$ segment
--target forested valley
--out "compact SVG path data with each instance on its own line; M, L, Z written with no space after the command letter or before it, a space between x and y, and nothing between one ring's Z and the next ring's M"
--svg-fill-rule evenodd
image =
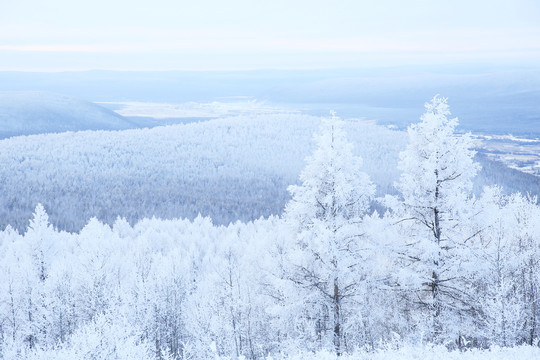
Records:
M434 358L448 353L480 359L517 357L514 347L528 360L540 356L538 345L540 329L540 207L535 195L505 192L500 186L485 186L478 195L472 189L479 170L471 135L457 131L458 121L451 116L446 99L437 96L427 103L420 122L409 126L406 143L397 160L397 179L390 189L378 189L362 163L371 161L356 155L344 121L335 116L323 119L297 184L289 186L290 197L282 214L224 225L214 224L209 217L167 220L147 217L133 224L120 217L111 225L93 218L79 231L69 232L54 228L43 205L36 206L27 230L21 232L8 225L0 236L0 359L325 359L346 358L387 359Z

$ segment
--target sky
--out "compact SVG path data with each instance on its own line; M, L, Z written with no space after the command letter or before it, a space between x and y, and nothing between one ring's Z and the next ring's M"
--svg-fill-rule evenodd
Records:
M540 0L454 0L450 1L414 0L327 0L221 0L99 0L87 1L59 0L0 0L0 70L35 71L57 71L103 69L116 70L214 70L347 68L369 66L392 66L406 64L488 63L526 65L540 64Z

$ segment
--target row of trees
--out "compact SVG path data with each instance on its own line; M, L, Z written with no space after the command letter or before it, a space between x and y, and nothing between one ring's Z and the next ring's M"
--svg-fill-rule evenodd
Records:
M434 343L456 348L537 344L540 316L537 285L540 279L540 209L536 199L519 194L503 195L499 187L487 188L478 199L472 195L472 181L477 171L470 135L456 133L457 119L450 119L446 98L433 97L419 123L409 128L409 145L400 155L399 167L403 174L396 186L401 195L375 199L375 187L367 174L361 172L361 159L353 154L340 120L334 116L324 121L315 139L317 147L301 174L299 185L289 187L292 197L281 216L249 223L215 226L207 219L162 221L145 219L133 227L119 218L112 228L93 219L80 233L57 232L49 224L44 208L38 205L28 232L22 236L9 228L0 233L0 272L7 275L0 279L0 353L3 358L66 359L80 358L181 359L221 356L260 358L304 351L330 350L339 355L360 348L373 349L405 343ZM387 210L383 215L372 211L375 202L383 203Z
M447 118L450 114L446 99L436 96L428 103L419 123L408 127L409 143L400 156L399 169L403 172L397 185L400 197L387 196L383 201L389 211L380 218L376 213L369 215L369 202L373 201L374 189L367 175L358 171L360 159L353 157L339 120L333 118L324 124L317 150L300 176L303 185L290 188L293 197L286 209L284 218L292 224L297 239L287 263L293 267L283 275L312 296L319 295L314 316L316 333L329 332L337 355L347 348L347 339L357 338L362 331L354 326L351 334L346 333L349 322L359 316L359 309L381 311L377 307L367 308L371 291L383 291L379 295L392 299L391 308L404 318L405 329L399 327L392 330L399 334L420 332L426 341L459 347L470 346L487 346L493 343L505 346L521 343L535 344L538 337L538 284L540 273L537 260L540 248L538 221L540 214L536 199L520 195L502 196L500 187L486 188L483 196L477 199L472 193L473 180L480 167L472 160L475 154L470 134L456 134L457 118ZM381 271L377 253L387 249L385 262L391 259L390 271ZM373 222L384 222L385 226L373 229ZM352 344L373 343L371 338ZM387 332L374 337L379 339L389 336ZM321 327L319 323L327 318L330 322Z

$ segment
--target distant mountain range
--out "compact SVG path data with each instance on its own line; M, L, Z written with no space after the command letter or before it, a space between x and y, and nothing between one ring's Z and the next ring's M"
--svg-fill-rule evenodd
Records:
M230 71L176 71L148 72L99 71L44 73L0 72L0 91L44 91L62 93L90 101L105 102L205 103L240 97L255 99L270 105L300 110L310 115L327 115L333 108L341 117L361 117L376 120L381 124L392 124L402 128L418 120L423 111L422 105L436 93L448 98L453 115L459 117L462 129L493 134L509 134L535 137L540 135L540 67L532 68L509 66L470 65L388 67L357 69L280 70Z

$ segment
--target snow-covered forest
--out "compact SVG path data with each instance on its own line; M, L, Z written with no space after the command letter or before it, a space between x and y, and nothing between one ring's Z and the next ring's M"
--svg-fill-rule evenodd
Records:
M294 112L257 113L231 117L227 116L206 121L121 131L77 131L12 137L0 141L0 227L11 226L21 232L25 232L36 205L41 202L46 209L52 224L60 230L80 231L92 216L111 226L119 215L133 224L145 218L157 217L166 219L185 218L192 220L200 214L211 217L215 225L225 225L238 220L246 222L273 215L280 215L290 197L287 187L298 182L299 173L305 165L304 159L314 150L313 135L318 128L322 118ZM364 170L376 185L377 196L398 193L394 186L400 175L397 165L400 153L407 145L407 134L366 120L346 119L344 126L348 139L354 144L353 154L362 157ZM540 193L540 182L538 177L515 170L477 154L476 161L481 162L482 168L474 179L474 193L480 195L486 185L501 185L504 192ZM41 105L53 97L40 98L36 101ZM5 112L10 116L22 116L19 112ZM33 109L38 106L26 106L23 110ZM378 203L373 203L375 209L381 209ZM419 106L418 116L423 112ZM85 117L86 110L79 115Z
M242 145L242 150L219 154L214 147L189 142L200 131L210 145L218 132L197 124L118 132L89 132L15 138L2 141L2 159L14 159L5 169L22 172L18 177L2 172L4 192L34 180L24 201L39 203L41 185L50 182L46 206L36 205L28 228L7 226L0 234L0 359L210 359L215 358L280 359L309 359L362 358L371 359L454 358L458 359L539 358L540 320L540 208L536 197L520 193L511 194L495 184L475 191L481 171L470 134L458 132L458 121L451 116L446 99L435 96L426 106L419 123L410 126L406 138L401 133L369 124L353 125L334 116L324 119L283 115L274 120L289 126L313 126L314 140L297 179L291 178L298 164L288 160L306 156L296 142L310 141L268 124L268 116L253 126L240 118L245 127L230 127L230 119L210 122L229 133L228 149ZM47 213L59 212L51 198L71 187L119 180L115 164L130 160L146 175L158 167L121 154L139 134L159 134L137 143L137 153L160 158L169 168L176 165L171 154L179 154L173 137L183 133L181 149L196 148L185 152L180 162L192 178L182 178L183 170L154 174L156 183L171 184L163 189L163 197L175 189L174 183L217 181L223 175L223 185L215 190L235 198L234 178L244 187L253 178L254 192L244 191L233 207L250 206L246 199L256 202L257 181L288 181L289 196L278 197L268 212L278 214L255 220L229 223L201 216L191 219L161 220L148 213L129 219L91 219L80 231L68 232L55 228ZM101 171L79 166L85 157L87 164L96 164L84 150L75 158L77 141L94 138ZM266 137L256 136L240 145L234 140L256 130L289 145L286 149L251 145ZM140 196L137 180L126 176L122 192ZM50 168L46 170L29 146L50 157ZM77 172L61 180L53 171L63 167ZM114 147L107 147L108 137L125 140ZM161 137L160 152L155 151L151 139ZM23 209L16 196L11 197L12 209ZM210 193L207 207L221 206ZM113 199L109 204L121 214L122 206ZM142 204L153 203L149 197L141 197ZM216 166L199 166L202 160ZM12 156L26 146L22 156ZM195 161L189 161L192 154L199 153ZM73 191L87 193L84 187Z

